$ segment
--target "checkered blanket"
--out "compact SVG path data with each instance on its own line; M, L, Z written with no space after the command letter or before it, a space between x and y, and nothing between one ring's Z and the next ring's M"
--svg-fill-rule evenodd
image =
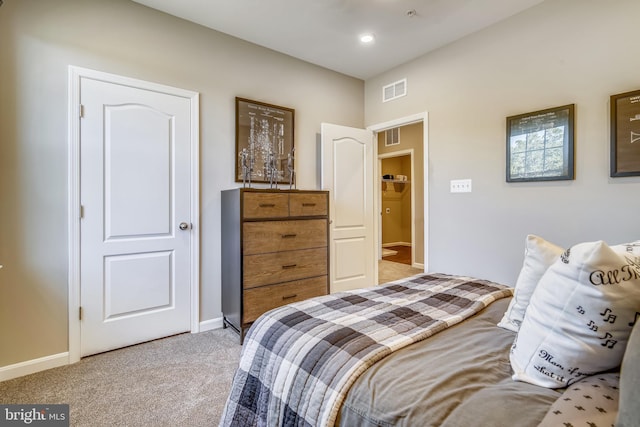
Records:
M330 426L334 424L341 405L350 387L360 374L379 360L397 350L428 337L479 312L495 300L512 295L511 288L485 280L440 274L422 274L381 286L333 294L296 303L273 310L259 318L249 331L244 344L240 361L220 426Z

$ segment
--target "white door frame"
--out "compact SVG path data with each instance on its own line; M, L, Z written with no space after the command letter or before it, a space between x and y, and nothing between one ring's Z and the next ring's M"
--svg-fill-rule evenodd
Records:
M68 336L69 358L68 363L75 363L81 359L81 326L79 317L80 301L80 232L81 216L80 193L80 117L82 112L80 105L80 86L82 78L89 78L139 88L143 88L190 99L191 116L190 165L191 170L190 183L191 200L190 215L192 224L191 243L190 287L191 301L191 333L199 332L199 237L200 233L199 222L199 93L191 91L69 65L68 121L69 146L68 157L68 223L69 257L68 274L69 278L68 289L68 319L69 327Z
M428 164L428 112L423 112L389 121L368 126L367 129L371 130L376 133L390 129L421 122L423 123L423 150L424 192L423 196L424 204L424 266L424 272L429 271L429 254L428 250L429 246L428 242L429 232L429 184L428 179L429 173ZM379 177L380 172L377 164L373 175L376 180L376 186L379 194L381 190L381 183ZM374 198L375 207L374 208L376 213L380 212L379 198ZM374 145L374 158L378 158L377 142ZM380 221L379 214L374 215L374 221ZM374 225L378 229L378 222Z
M411 175L409 178L410 184L411 214L411 246L412 250L411 257L411 264L414 268L416 264L414 247L416 242L415 229L415 180L414 149L406 149L382 154L378 155L378 183L379 187L377 189L378 197L377 197L380 209L382 205L382 182L380 178L380 172L382 168L382 160L398 157L410 156ZM382 221L379 221L378 231L379 237L378 250L379 252L378 259L382 259Z

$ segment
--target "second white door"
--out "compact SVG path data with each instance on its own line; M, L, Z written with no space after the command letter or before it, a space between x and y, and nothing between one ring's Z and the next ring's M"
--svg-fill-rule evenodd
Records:
M330 284L331 292L335 292L377 285L377 268L374 215L374 135L372 131L323 123L321 127L322 188L330 191L330 255Z

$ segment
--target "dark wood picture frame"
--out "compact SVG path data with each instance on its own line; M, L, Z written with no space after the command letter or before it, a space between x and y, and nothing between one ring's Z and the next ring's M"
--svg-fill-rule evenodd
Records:
M253 158L253 167L250 182L255 183L270 183L271 179L267 167L270 149L274 155L277 166L277 177L273 178L273 182L285 184L290 183L289 155L293 156L294 142L294 131L295 109L284 107L238 97L235 98L236 115L236 141L235 182L243 182L242 152L251 153Z
M640 176L640 90L637 90L610 96L610 129L611 133L610 152L610 177Z
M508 117L506 121L506 182L516 182L567 180L574 180L574 129L575 103Z

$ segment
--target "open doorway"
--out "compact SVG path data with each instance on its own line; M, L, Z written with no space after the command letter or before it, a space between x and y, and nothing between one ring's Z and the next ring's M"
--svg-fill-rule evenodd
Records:
M424 125L423 120L377 132L378 170L378 205L380 217L378 233L379 240L378 283L384 283L423 272L425 268L425 196Z
M400 263L412 266L414 255L413 242L414 244L413 203L412 177L413 173L413 149L407 152L395 153L380 156L379 160L381 179L381 216L380 227L382 252L381 256L383 260Z

